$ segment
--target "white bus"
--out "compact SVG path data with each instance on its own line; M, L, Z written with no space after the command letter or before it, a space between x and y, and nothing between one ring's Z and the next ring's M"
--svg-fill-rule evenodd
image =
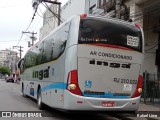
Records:
M84 14L80 16L74 16L51 32L44 40L40 41L31 48L28 51L23 59L19 63L18 67L22 70L21 79L22 93L37 100L38 109L42 109L44 104L55 108L72 111L136 111L139 105L143 79L142 78L142 67L144 48L144 41L142 29L138 25L120 20L98 17L88 16Z

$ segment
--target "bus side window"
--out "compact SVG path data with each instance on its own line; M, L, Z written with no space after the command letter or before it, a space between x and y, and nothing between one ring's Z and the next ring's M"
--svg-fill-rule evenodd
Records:
M37 65L37 61L38 55L37 50L38 52L38 45L37 45L30 51L32 51L31 54L31 65L33 66Z
M52 49L53 45L53 41L54 41L53 37L51 38L50 38L46 40L45 39L44 46L44 50L43 54L44 52L43 57L43 61L44 63L47 62L51 61L52 59L53 47Z
M28 52L25 57L24 60L24 69L28 69L27 68L31 67L30 64L30 52Z
M69 33L70 23L67 23L67 24L57 31L55 34L56 35L53 47L53 58L56 59L62 55L66 47L67 42Z
M45 62L44 48L44 41L42 41L39 46L39 48L38 55L36 59L36 63L37 65L42 64Z

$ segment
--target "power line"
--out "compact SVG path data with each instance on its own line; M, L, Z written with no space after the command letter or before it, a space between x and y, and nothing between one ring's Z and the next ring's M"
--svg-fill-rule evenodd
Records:
M45 18L47 17L43 17L43 15L42 11L39 7L40 13L41 11L42 17L40 14L39 16L45 19L49 19L53 17L54 17L56 16L52 16ZM37 11L37 13L38 13L38 12Z
M156 55L160 54L160 52L157 53L149 52L151 54L155 54L154 55L144 58L145 59L149 59L155 57L156 57ZM144 52L147 53L148 53L148 52Z
M45 7L56 17L57 17L59 21L63 23L63 22L58 15L59 14L54 13L46 3L45 4L45 5L42 3L44 6Z
M8 42L17 41L19 40L9 40L5 41L0 41L1 42Z
M21 60L23 50L21 49L24 47L20 46L13 46L13 50L15 48L19 48L20 54L20 58Z
M144 51L148 51L153 49L158 46L159 42L157 44L150 48Z
M22 33L20 38L16 46L18 46L18 45L20 42L23 36L23 33Z
M52 31L53 29L50 25L48 21L47 22L48 25L51 29ZM39 14L38 13L38 15L39 15Z
M41 23L42 19L40 19L37 24L36 23L32 30L33 31L38 31L38 29L37 28L40 23ZM30 31L31 31L31 30L30 29Z
M38 9L38 5L35 6L35 10L32 19L29 25L25 31L28 31L29 27L30 27L32 22L33 22L35 14L36 15L37 12L37 9ZM52 12L54 16L57 17L60 22L62 22L62 20L60 19L60 17L59 17L60 16L53 12L48 6L48 5L45 3L46 4L46 6L43 4L48 9L49 9L50 12ZM58 4L60 6L61 3L55 1L44 1L44 2L50 2L50 3ZM18 44L19 44L19 42L21 41L21 39L19 40ZM51 28L52 29L52 27L48 24ZM39 15L40 16L40 15ZM23 35L22 35L23 36ZM22 38L22 37L21 37Z
M31 25L33 21L33 19L32 19L25 31L29 31L28 30Z
M152 4L148 5L145 6L145 2L144 1L143 5L140 6L142 6L140 11L136 11L139 12L140 12L145 9L145 10L149 10L147 9L153 7L157 6L160 7L157 5L160 5L160 2L159 1ZM137 2L136 1L132 2L134 1L130 2L130 4L125 6L129 7L133 5L133 4L137 4ZM143 8L142 9L142 7L143 7Z
M34 15L35 17L38 7L37 5L35 8L35 9L34 13L32 17L32 22L34 19Z
M0 7L0 9L8 8L13 7L15 7L21 5L23 3L19 4L18 4L6 6Z
M49 19L53 17L55 16L46 17L48 18L41 16L38 12L37 10L37 13L40 17L45 19ZM41 13L42 14L43 14L40 8L39 9Z
M22 33L32 34L31 35L33 36L28 36L32 39L32 43L31 45L29 41L28 44L29 42L28 46L30 47L34 45L34 42L36 39L34 35L38 33L31 32L27 31L29 32L24 31L26 32L23 31Z
M37 21L38 17L35 18L37 19L34 19L33 23L31 25L27 31L28 31L33 28L33 26L37 23L34 21Z
M54 16L58 18L58 14L54 13L51 9L47 4L48 3L43 3L45 4L41 3L45 6L43 7L47 7L45 8L48 9Z
M44 4L46 5L48 10L52 13L54 14L52 15L55 15L58 19L58 26L62 23L60 22L64 23L63 22L61 19L60 13L61 7L61 2L57 2L57 0L53 1L47 0L41 0L46 3ZM53 12L50 8L49 6L48 8L48 4L47 6L46 2L49 3L55 4L58 5L58 15Z
M132 16L137 17L136 20L137 20L144 16L145 15L149 15L144 13L147 13L152 14L152 12L159 10L160 10L159 8L155 8L157 9L143 11L143 10L148 8L154 5L156 5L154 4L150 4L152 5L148 5L148 6L143 8L142 11L138 11L131 14L129 15ZM26 29L25 31L27 31L31 25L33 21L34 17L37 11L37 14L41 17L45 19L48 19L55 16L56 17L62 22L62 21L58 16L58 14L54 13L48 6L45 2L45 5L42 3L49 11L53 13L54 16L52 16L48 18L43 17L38 14L37 10L38 6L36 9L33 15L32 19L30 23ZM17 45L19 44L23 36L23 33L22 36L21 36L19 41ZM159 6L160 3L156 4L157 7L158 4ZM152 30L155 29L157 28L152 28L154 29L151 28ZM50 25L49 26L52 28ZM136 3L135 1L134 3Z
M32 23L34 19L34 18L36 11L35 12L35 13L34 13L32 18L28 26L25 31L29 31L28 30ZM22 34L16 46L18 46L18 45L20 42L23 36L23 32Z
M1 9L6 8L15 7L21 5L25 3L17 3L19 4L15 4L4 6L0 6L0 9L3 8ZM25 1L20 0L23 2Z
M22 33L20 38L16 46L18 46L21 40L22 40L23 34L24 33ZM32 22L32 19L29 25L26 30L28 30Z
M143 19L141 18L145 16L154 15L152 14L156 11L159 11L160 9L160 8L155 9L157 10L153 10L149 12L151 13L147 12L141 11L130 14L130 18L134 17L136 19L133 21L138 21L139 19Z
M53 29L50 25L48 21L47 22L48 25L51 29L52 31ZM41 9L39 7L40 12L42 13ZM39 16L38 12L37 13Z

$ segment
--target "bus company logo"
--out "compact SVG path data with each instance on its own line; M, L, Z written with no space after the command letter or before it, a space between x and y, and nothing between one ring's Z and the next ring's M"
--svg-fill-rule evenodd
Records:
M131 68L131 64L130 63L124 64L125 63L122 64L117 62L113 62L109 63L110 62L102 61L93 59L89 61L89 64L94 65L103 66L107 66L113 68L125 68L130 69Z
M34 70L32 74L33 79L34 78L39 78L37 79L42 80L44 78L49 78L49 72L50 66L47 67L49 68L42 70L35 70L37 71Z

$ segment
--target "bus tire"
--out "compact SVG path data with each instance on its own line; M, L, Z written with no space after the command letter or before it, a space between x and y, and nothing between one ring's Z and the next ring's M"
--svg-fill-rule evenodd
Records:
M25 97L27 96L24 91L24 85L22 83L22 96Z
M39 89L37 95L37 105L40 110L43 110L44 108L44 104L42 102L42 96L41 89Z

